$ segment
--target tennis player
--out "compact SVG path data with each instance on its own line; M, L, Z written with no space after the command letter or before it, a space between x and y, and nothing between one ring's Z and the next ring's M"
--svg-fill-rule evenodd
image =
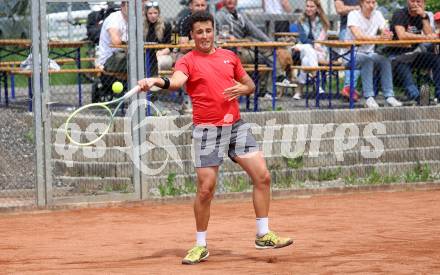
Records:
M256 216L257 231L255 245L257 249L280 248L293 244L293 240L289 238L282 238L270 230L268 224L268 216L270 200L270 186L271 178L262 153L259 149L255 139L250 132L250 125L240 119L238 97L248 95L254 92L255 86L252 80L244 70L239 59L232 51L214 47L214 41L213 16L206 12L196 12L191 17L191 36L195 42L195 49L186 54L176 63L174 73L170 79L156 77L143 79L138 83L142 90L147 91L153 86L158 86L166 89L175 90L186 84L187 91L193 101L193 137L195 170L197 175L197 192L194 204L194 211L197 231L196 236L196 244L188 253L182 261L183 264L195 264L206 259L209 255L206 240L206 235L210 214L210 206L214 194L219 168L225 153L245 170L252 180L253 184L253 204Z

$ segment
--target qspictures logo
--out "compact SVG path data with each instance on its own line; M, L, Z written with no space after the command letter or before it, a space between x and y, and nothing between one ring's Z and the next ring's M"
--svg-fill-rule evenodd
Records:
M209 125L195 126L191 123L178 126L176 119L160 116L147 117L137 125L133 125L132 117L140 110L144 111L147 106L153 108L157 114L161 113L154 104L144 99L140 99L131 102L127 109L124 121L123 146L111 146L112 149L125 154L142 173L152 176L160 173L165 170L171 161L183 170L182 145L189 145L188 135L203 136L203 143L192 143L191 150L191 157L194 164L200 163L202 159L214 153L221 157L227 155L230 144L232 127L230 125L222 126ZM259 141L258 147L266 157L279 156L290 158L306 155L310 158L317 158L323 155L321 146L325 145L327 153L329 146L337 162L344 162L344 155L354 150L360 151L361 157L369 159L380 158L384 152L384 144L380 136L386 135L386 128L383 123L375 122L357 125L352 123L332 124L278 124L276 119L269 119L262 125L251 123L245 123L237 127L234 131L234 145L239 153L251 133ZM68 167L73 167L74 159L80 154L82 159L86 158L91 160L103 158L110 147L103 138L93 146L81 147L66 143L64 124L57 129L55 145L55 152L62 157ZM77 140L93 140L97 137L96 133L104 130L108 125L101 123L92 123L83 131L76 123L72 123L68 126L72 131L72 139ZM141 138L141 144L133 144L133 133L145 133L145 138ZM159 151L162 157L152 165L152 156Z

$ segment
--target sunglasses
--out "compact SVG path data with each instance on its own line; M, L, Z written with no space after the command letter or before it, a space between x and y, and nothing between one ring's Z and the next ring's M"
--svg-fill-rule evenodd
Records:
M159 5L160 4L156 1L152 2L147 2L145 5L145 7L158 7Z

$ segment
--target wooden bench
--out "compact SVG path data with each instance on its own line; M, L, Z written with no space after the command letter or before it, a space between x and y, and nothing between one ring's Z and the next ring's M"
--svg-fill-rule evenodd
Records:
M319 102L321 95L319 92L319 85L324 85L325 81L326 73L330 73L330 67L328 62L320 62L320 65L316 66L292 66L289 68L303 71L307 73L306 92L306 107L308 107L308 100L309 78L309 74L316 73L315 83L311 82L317 87L316 98L316 107L319 107ZM331 71L336 73L336 90L337 88L336 94L339 95L339 76L338 72L347 70L346 66L342 66L342 63L338 62L334 62L331 67ZM331 107L332 92L330 88L328 96L329 102L329 107ZM319 81L321 76L322 82ZM331 82L329 86L331 88Z
M62 58L58 59L54 59L55 62L60 65L69 64L76 64L77 60L72 58ZM4 62L0 62L0 67L19 67L20 65L23 61L2 61ZM88 62L93 63L95 62L95 58L87 57L89 58L81 58L81 63L86 63Z
M271 72L272 70L272 68L267 66L268 65L259 65L258 67L258 71L261 72ZM252 72L256 69L255 68L253 64L243 64L243 67L247 73ZM160 76L170 76L172 75L174 71L172 70L160 70L159 73Z
M9 67L0 67L0 71L4 76L6 105L8 104L7 75L11 75L11 93L15 93L15 75L20 75L24 76L28 78L28 85L29 107L29 111L32 111L32 79L31 81L32 74L32 70L20 70L19 68ZM55 70L49 70L48 73L50 75L65 74L92 74L98 76L105 75L112 76L118 79L123 80L127 80L127 74L125 73L110 72L97 68L83 68L79 69L75 68L65 68L67 69ZM82 92L81 82L78 83L78 103L80 107L82 104Z
M32 79L31 81L32 74L32 70L22 70L17 67L22 63L18 61L11 61L7 62L2 62L0 68L0 73L4 74L5 79L7 75L11 76L11 92L15 99L15 76L18 75L24 76L28 78L28 85L29 107L29 111L32 111ZM125 80L127 79L127 73L122 73L108 72L98 68L63 68L59 70L49 70L48 75L67 74L93 74L97 76L105 75L112 76L118 79ZM258 73L267 73L272 71L272 68L265 65L258 65ZM82 92L81 83L79 80L78 85L78 103L80 107L82 104ZM64 64L74 63L75 59L66 58L62 59L56 59L57 63ZM254 72L255 69L253 64L245 64L244 68L247 73ZM159 75L172 75L173 71L171 70L164 70L159 72ZM7 78L5 81L5 92L6 104L8 104ZM87 62L93 62L95 58L83 58L82 61Z

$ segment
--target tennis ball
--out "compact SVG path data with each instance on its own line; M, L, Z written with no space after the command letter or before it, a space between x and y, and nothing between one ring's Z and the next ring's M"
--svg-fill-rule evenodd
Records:
M124 88L122 83L118 81L115 81L112 85L112 91L117 94L121 93L122 92Z

